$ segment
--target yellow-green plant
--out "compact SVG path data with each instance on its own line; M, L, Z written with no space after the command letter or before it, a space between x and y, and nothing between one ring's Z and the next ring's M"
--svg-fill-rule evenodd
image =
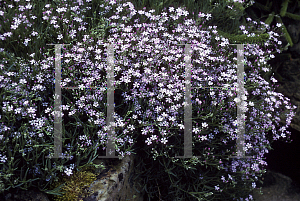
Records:
M55 188L60 186L62 185L61 191L59 192L63 194L63 196L55 195L54 196L54 200L57 201L70 201L79 200L79 194L83 197L91 195L94 191L89 192L88 193L86 188L88 188L91 184L92 182L96 180L96 176L93 172L89 171L82 171L84 170L77 172L73 175L68 178L64 177L60 178L57 182L54 182L51 186L51 188Z

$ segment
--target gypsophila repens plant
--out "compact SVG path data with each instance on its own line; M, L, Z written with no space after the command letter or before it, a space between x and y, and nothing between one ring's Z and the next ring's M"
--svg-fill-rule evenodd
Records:
M135 11L130 3L116 4L110 1L116 11L116 15L109 18L111 25L115 25L108 40L110 42L116 44L116 53L129 56L116 68L126 70L126 65L131 64L129 70L123 72L119 82L131 89L128 94L124 92L124 98L129 105L135 103L136 107L132 114L133 119L138 119L138 125L150 124L140 131L140 144L146 143L137 152L143 151L155 159L148 163L144 160L139 164L148 164L143 174L149 195L158 194L158 189L153 190L158 179L163 186L169 187L171 182L172 188L161 189L160 192L164 192L162 199L169 200L180 199L185 200L193 196L199 199L215 200L222 199L252 199L249 193L256 185L257 175L264 172L261 166L266 164L262 159L263 155L268 152L269 144L274 140L286 137L285 130L294 114L288 101L282 94L275 93L268 83L259 76L260 71L268 71L270 67L266 65L267 56L273 57L272 53L281 51L276 42L279 35L271 31L269 40L265 45L272 44L263 51L257 43L253 47L245 46L245 57L257 57L256 63L245 60L246 77L244 101L246 99L245 116L249 117L246 128L246 134L245 150L247 155L255 156L255 159L239 160L233 159L227 160L227 156L235 152L235 129L236 121L234 111L236 102L241 101L234 97L235 93L229 90L225 93L221 91L198 92L193 89L193 123L197 126L193 128L194 155L204 157L200 159L174 159L175 154L182 155L178 149L183 147L183 129L182 114L184 82L184 58L183 49L175 45L192 43L194 65L192 70L193 86L201 86L205 80L207 86L215 86L227 82L231 86L236 86L231 78L235 78L235 62L236 48L228 47L228 40L219 36L212 26L207 29L200 26L196 27L192 26L193 22L187 19L181 21L180 16L187 13L181 9L169 8L169 12L164 12L161 17L151 15L152 11ZM279 129L280 135L276 133L282 113L287 115L286 124ZM146 24L138 24L139 19L147 18L154 23ZM272 140L266 138L266 132L272 128L274 136ZM174 29L170 29L169 24L175 25ZM165 168L157 171L159 165ZM149 182L149 177L157 181ZM246 28L240 26L241 31ZM275 83L276 79L270 79ZM193 166L195 171L191 173ZM200 173L202 177L196 177Z
M13 168L21 164L14 163L12 167L8 165L14 162L11 153L16 154L15 158L25 162L20 166L27 170L35 168L38 175L32 179L44 181L54 180L53 176L64 172L66 177L72 174L73 169L81 167L80 159L86 157L92 162L98 148L104 150L106 146L107 130L105 120L107 53L107 43L114 44L115 97L116 143L116 151L123 157L136 152L141 159L138 169L143 170L144 189L148 194L149 200L160 192L163 200L187 200L191 199L214 200L251 199L250 191L254 188L257 177L264 171L262 165L266 165L263 156L268 150L271 142L280 138L289 137L289 131L284 132L294 115L288 99L277 93L259 76L259 72L270 70L266 65L267 55L281 51L274 42L278 36L270 32L270 39L265 52L257 43L254 47L245 45L245 58L258 57L256 62L245 60L246 78L245 82L246 148L246 155L256 156L254 159L228 159L236 150L236 102L238 102L234 89L222 90L192 89L193 119L193 156L203 156L199 159L175 159L174 155L183 156L184 72L184 47L175 44L192 44L192 86L216 86L224 84L235 88L236 64L236 47L228 45L228 39L219 36L214 26L204 27L211 15L202 13L200 25L195 26L195 21L182 17L188 13L181 9L169 8L159 16L151 16L152 11L136 11L130 2L119 3L108 1L108 7L114 15L107 19L111 28L106 38L95 41L97 32L82 34L80 26L83 18L78 7L69 8L79 13L71 14L73 21L62 17L68 8L62 1L57 11L60 17L56 17L50 4L44 7L44 20L48 22L50 30L56 30L57 40L47 41L51 43L70 43L74 45L62 47L62 79L61 86L100 86L100 89L84 91L80 90L69 91L62 89L62 107L64 112L63 151L65 155L74 156L73 162L62 159L45 159L46 155L53 153L53 107L54 89L48 86L53 86L54 68L54 48L45 53L43 62L36 61L36 67L19 59L15 67L4 61L1 68L3 75L1 79L3 102L1 114L4 119L2 143L2 171L1 180L4 185L3 189L16 185L9 181L18 180L12 174L24 176L18 170L14 172ZM17 129L13 127L18 117L22 124L18 131L22 133L15 143L8 144L9 135ZM280 129L281 135L277 134L275 125L280 119L279 114L287 115L285 124ZM274 139L267 139L265 134L269 129L273 129ZM59 33L58 18L66 27L63 33ZM4 115L18 115L11 123ZM28 152L22 152L26 144L34 144ZM141 18L148 19L152 23L137 24ZM20 44L29 45L29 41L21 37ZM31 159L40 160L27 166L26 161ZM161 185L161 189L156 188L157 180ZM32 120L36 118L43 118L45 122L36 120ZM22 112L23 117L12 109ZM47 88L52 91L39 91ZM26 109L29 114L26 121ZM78 6L84 6L82 1ZM41 105L45 107L36 109Z

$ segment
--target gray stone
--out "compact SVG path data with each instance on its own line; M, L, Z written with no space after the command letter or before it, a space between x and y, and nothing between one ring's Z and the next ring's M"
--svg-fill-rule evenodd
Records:
M282 82L279 82L279 86L276 88L275 92L281 93L288 98L289 98L292 105L296 105L297 107L296 115L293 118L291 122L291 127L299 131L300 131L300 107L299 109L300 101L300 93L299 91L300 87L300 83L299 79L300 75L300 58L298 59L293 59L284 61L277 70L277 71L283 79L282 78ZM282 117L282 121L280 122L284 123L286 119L286 117Z
M282 81L279 81L279 87L274 91L281 93L289 99L292 104L297 106L297 111L291 122L291 127L296 130L300 131L300 112L299 108L300 98L300 90L299 92L300 86L300 39L299 41L300 33L300 21L294 20L286 20L284 22L291 37L294 44L293 47L289 47L287 51L282 52L281 55L286 54L290 54L292 58L289 58L284 61L279 61L275 58L271 65L274 70L282 77ZM287 42L283 36L279 38L281 39L283 48ZM281 122L285 124L286 117L283 117ZM294 14L300 15L300 11L296 11Z
M297 22L297 24L289 24L287 27L287 29L290 34L292 40L294 44L298 43L299 41L300 31L298 27L299 27L300 22Z
M27 191L19 189L14 192L16 193L11 193L11 192L6 194L6 195L1 198L1 200L6 201L50 201L48 197L45 193L33 190L29 190Z
M294 183L293 183L292 179L280 173L274 171L268 170L267 171L263 176L262 179L264 183L261 190L262 194L260 194L260 192L259 187L253 190L253 196L254 200L259 201L300 201L300 189L298 185Z
M95 162L97 165L104 161L105 169L97 176L97 180L92 183L88 189L88 191L92 191L94 194L84 198L80 197L84 201L142 201L144 194L137 192L141 190L132 182L133 171L134 169L134 155L124 157L118 164L111 166L107 163L107 160L113 160L111 159L96 159ZM135 188L138 190L136 192Z

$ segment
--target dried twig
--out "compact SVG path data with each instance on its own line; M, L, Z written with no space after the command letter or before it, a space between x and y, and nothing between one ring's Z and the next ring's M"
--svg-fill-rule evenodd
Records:
M164 201L162 200L161 199L161 195L157 181L156 182L158 188L159 194L159 201Z

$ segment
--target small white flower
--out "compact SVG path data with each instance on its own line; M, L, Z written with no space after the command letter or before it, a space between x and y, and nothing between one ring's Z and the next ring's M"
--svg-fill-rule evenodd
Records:
M207 140L207 136L202 136L200 137L202 141Z
M149 139L151 138L147 138L147 140L145 141L147 144L148 145L152 144L151 140Z
M240 99L238 98L234 98L234 100L236 103L240 102Z
M200 12L199 12L198 16L201 17L205 17L205 14Z
M57 21L56 20L52 20L51 19L50 24L56 24Z
M208 125L205 121L203 124L202 122L202 127L206 128Z
M169 121L175 121L177 119L173 116L169 118Z
M21 110L21 108L18 108L15 110L15 114L19 114L18 113L20 114Z
M157 138L157 136L156 135L152 135L151 138L151 140L156 140Z
M277 27L281 27L283 25L281 23L277 23L276 25Z
M132 125L130 125L128 126L131 131L132 131L136 128Z
M61 35L60 33L57 38L59 40L61 40L63 37L62 33Z
M157 119L157 121L163 121L163 117L159 116Z
M120 12L124 9L121 7L117 7L119 8L116 8L118 12Z
M213 16L211 14L207 14L206 17L207 17L206 20L208 20Z
M32 7L32 5L28 4L24 7L27 9L31 9Z
M248 32L249 31L245 30L244 29L243 34L248 34Z
M273 77L269 78L274 82L279 82Z
M184 125L180 124L177 125L181 128L179 129L184 129Z
M31 107L29 108L28 109L28 113L34 113L35 111L36 110L32 107Z
M69 177L72 173L73 175L72 170L73 169L68 169L68 168L64 171Z
M162 138L161 142L164 144L165 144L169 141L165 139L167 138Z
M166 135L166 131L164 130L162 130L161 135L164 135L162 136Z
M200 130L199 129L199 128L195 128L194 127L193 132L197 134L197 132L198 134Z
M113 5L116 4L115 0L111 0L110 3L111 4Z

